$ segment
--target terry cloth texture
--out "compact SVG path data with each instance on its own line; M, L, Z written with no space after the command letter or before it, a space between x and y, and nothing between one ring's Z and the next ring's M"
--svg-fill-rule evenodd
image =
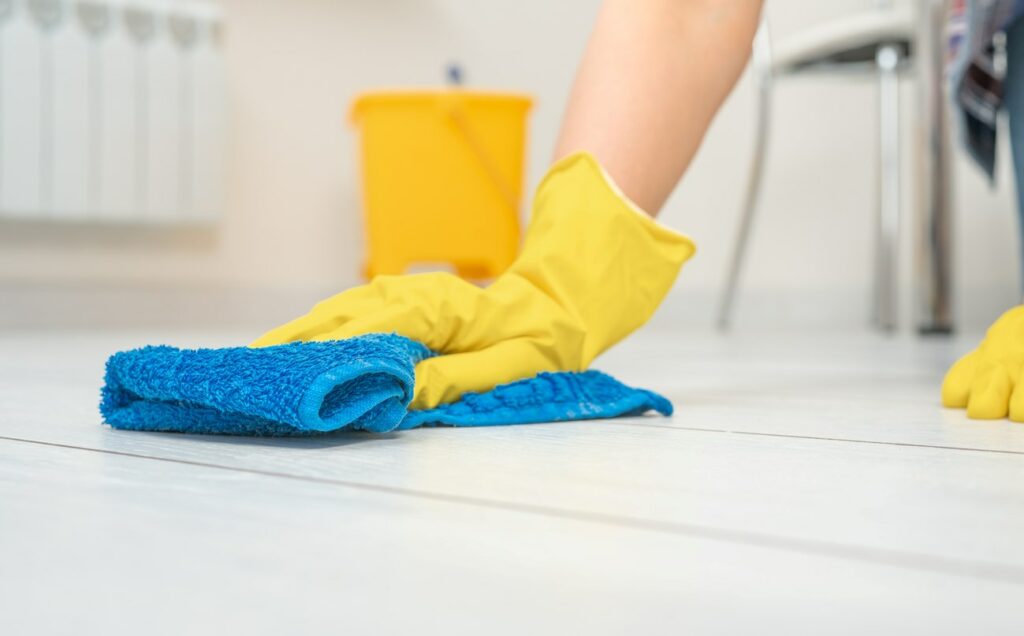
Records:
M651 409L668 416L673 411L670 401L653 392L628 387L597 370L578 373L545 373L479 394L466 394L457 402L429 410L409 411L416 363L433 354L422 345L397 335L371 335L341 341L296 343L263 348L232 348L187 350L166 346L152 346L115 354L108 359L100 409L106 423L117 429L262 436L306 435L346 429L382 432L426 426L481 426L605 418L640 414Z

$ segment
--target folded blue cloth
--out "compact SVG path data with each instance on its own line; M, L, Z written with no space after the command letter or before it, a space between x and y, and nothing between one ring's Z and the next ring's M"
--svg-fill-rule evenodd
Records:
M604 418L639 414L651 410L670 416L673 407L666 398L649 391L627 387L597 370L578 373L543 373L535 377L501 386L483 394L465 394L459 401L428 410L408 411L414 390L414 364L432 355L423 345L397 335L377 335L330 342L294 343L270 347L185 350L167 346L152 346L115 354L108 359L100 409L106 423L117 429L265 436L307 435L345 429L381 432L435 425L480 426Z

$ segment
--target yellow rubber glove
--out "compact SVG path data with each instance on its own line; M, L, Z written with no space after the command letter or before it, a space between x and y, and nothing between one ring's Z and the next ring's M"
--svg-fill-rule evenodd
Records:
M485 289L446 273L377 277L367 285L348 290L317 304L308 314L271 331L251 345L264 346L296 341L341 339L369 333L397 333L421 342L443 355L423 361L417 367L413 408L430 408L459 398L464 392L488 390L499 384L533 376L542 371L578 371L587 368L594 358L647 321L671 287L682 265L696 250L690 239L655 222L622 196L591 154L577 153L557 162L539 185L534 201L532 218L519 257L509 269Z
M1018 306L1006 312L991 326L980 346L956 362L947 373L942 388L942 401L945 407L966 408L968 417L976 419L998 419L1008 417L1015 421L1024 422L1024 382L1020 382L1022 368L1024 364L1024 306Z

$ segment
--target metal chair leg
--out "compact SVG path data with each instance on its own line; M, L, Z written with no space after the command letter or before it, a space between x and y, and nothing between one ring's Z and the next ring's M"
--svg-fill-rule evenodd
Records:
M895 45L886 45L879 48L876 55L878 73L879 105L879 189L877 239L876 245L874 321L877 327L885 331L896 330L898 319L898 251L899 247L901 195L900 162L900 118L899 71L900 51Z
M950 333L954 327L952 291L952 153L949 135L949 108L944 73L946 49L945 32L948 0L921 0L918 4L920 14L918 20L920 30L916 44L915 55L919 82L917 116L917 161L918 197L915 222L915 319L919 333Z
M733 307L761 189L767 150L771 111L772 69L771 41L767 20L763 18L753 45L752 61L757 89L757 107L755 141L746 192L744 197L739 228L735 240L722 298L720 302L717 320L718 329L724 331L731 326Z

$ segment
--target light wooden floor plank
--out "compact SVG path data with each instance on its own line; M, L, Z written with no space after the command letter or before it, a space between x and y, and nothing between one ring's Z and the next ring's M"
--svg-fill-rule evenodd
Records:
M622 347L611 350L598 364L638 385L657 389L672 398L678 409L674 417L657 425L758 434L784 435L1024 453L1024 426L1003 420L989 421L968 420L962 410L942 409L938 394L945 371L955 359L977 345L978 336L943 339L892 338L869 334L794 334L676 335L642 332Z
M133 335L75 338L6 339L2 365L0 435L116 452L404 491L416 496L466 498L512 507L533 506L570 515L603 516L625 525L665 524L678 529L747 539L749 543L794 542L854 553L863 550L936 567L1018 575L1024 566L1024 462L1018 454L1024 427L1004 422L967 424L922 396L935 390L935 377L951 347L947 344L884 341L860 336L830 337L828 349L789 336L760 341L677 338L663 344L639 339L633 346L632 371L614 358L606 360L621 376L672 392L692 381L695 400L681 400L677 417L470 430L427 430L387 436L339 435L313 440L251 440L116 432L99 426L96 410L99 362L107 351L127 346ZM661 388L652 381L660 365L694 368L694 373L664 380ZM700 376L695 370L702 359L710 371Z
M891 338L868 334L736 334L726 337L711 333L690 334L642 331L601 357L595 365L628 383L660 391L673 399L678 411L672 419L659 419L648 424L742 433L788 435L1024 453L1024 426L1002 421L971 421L961 411L941 409L937 393L947 365L976 344L977 336L970 335L951 340ZM99 387L104 359L114 351L155 342L184 346L228 346L243 343L253 334L243 331L228 333L162 333L140 332L94 333L33 332L0 334L0 384L15 392L24 387L48 388L55 394L69 387L92 390ZM93 399L77 404L80 409L94 411ZM0 410L0 427L8 419Z
M810 633L1020 634L1020 585L619 527L598 523L345 488L335 485L11 441L0 441L0 610L6 634L168 634L395 633L497 634L546 633Z

